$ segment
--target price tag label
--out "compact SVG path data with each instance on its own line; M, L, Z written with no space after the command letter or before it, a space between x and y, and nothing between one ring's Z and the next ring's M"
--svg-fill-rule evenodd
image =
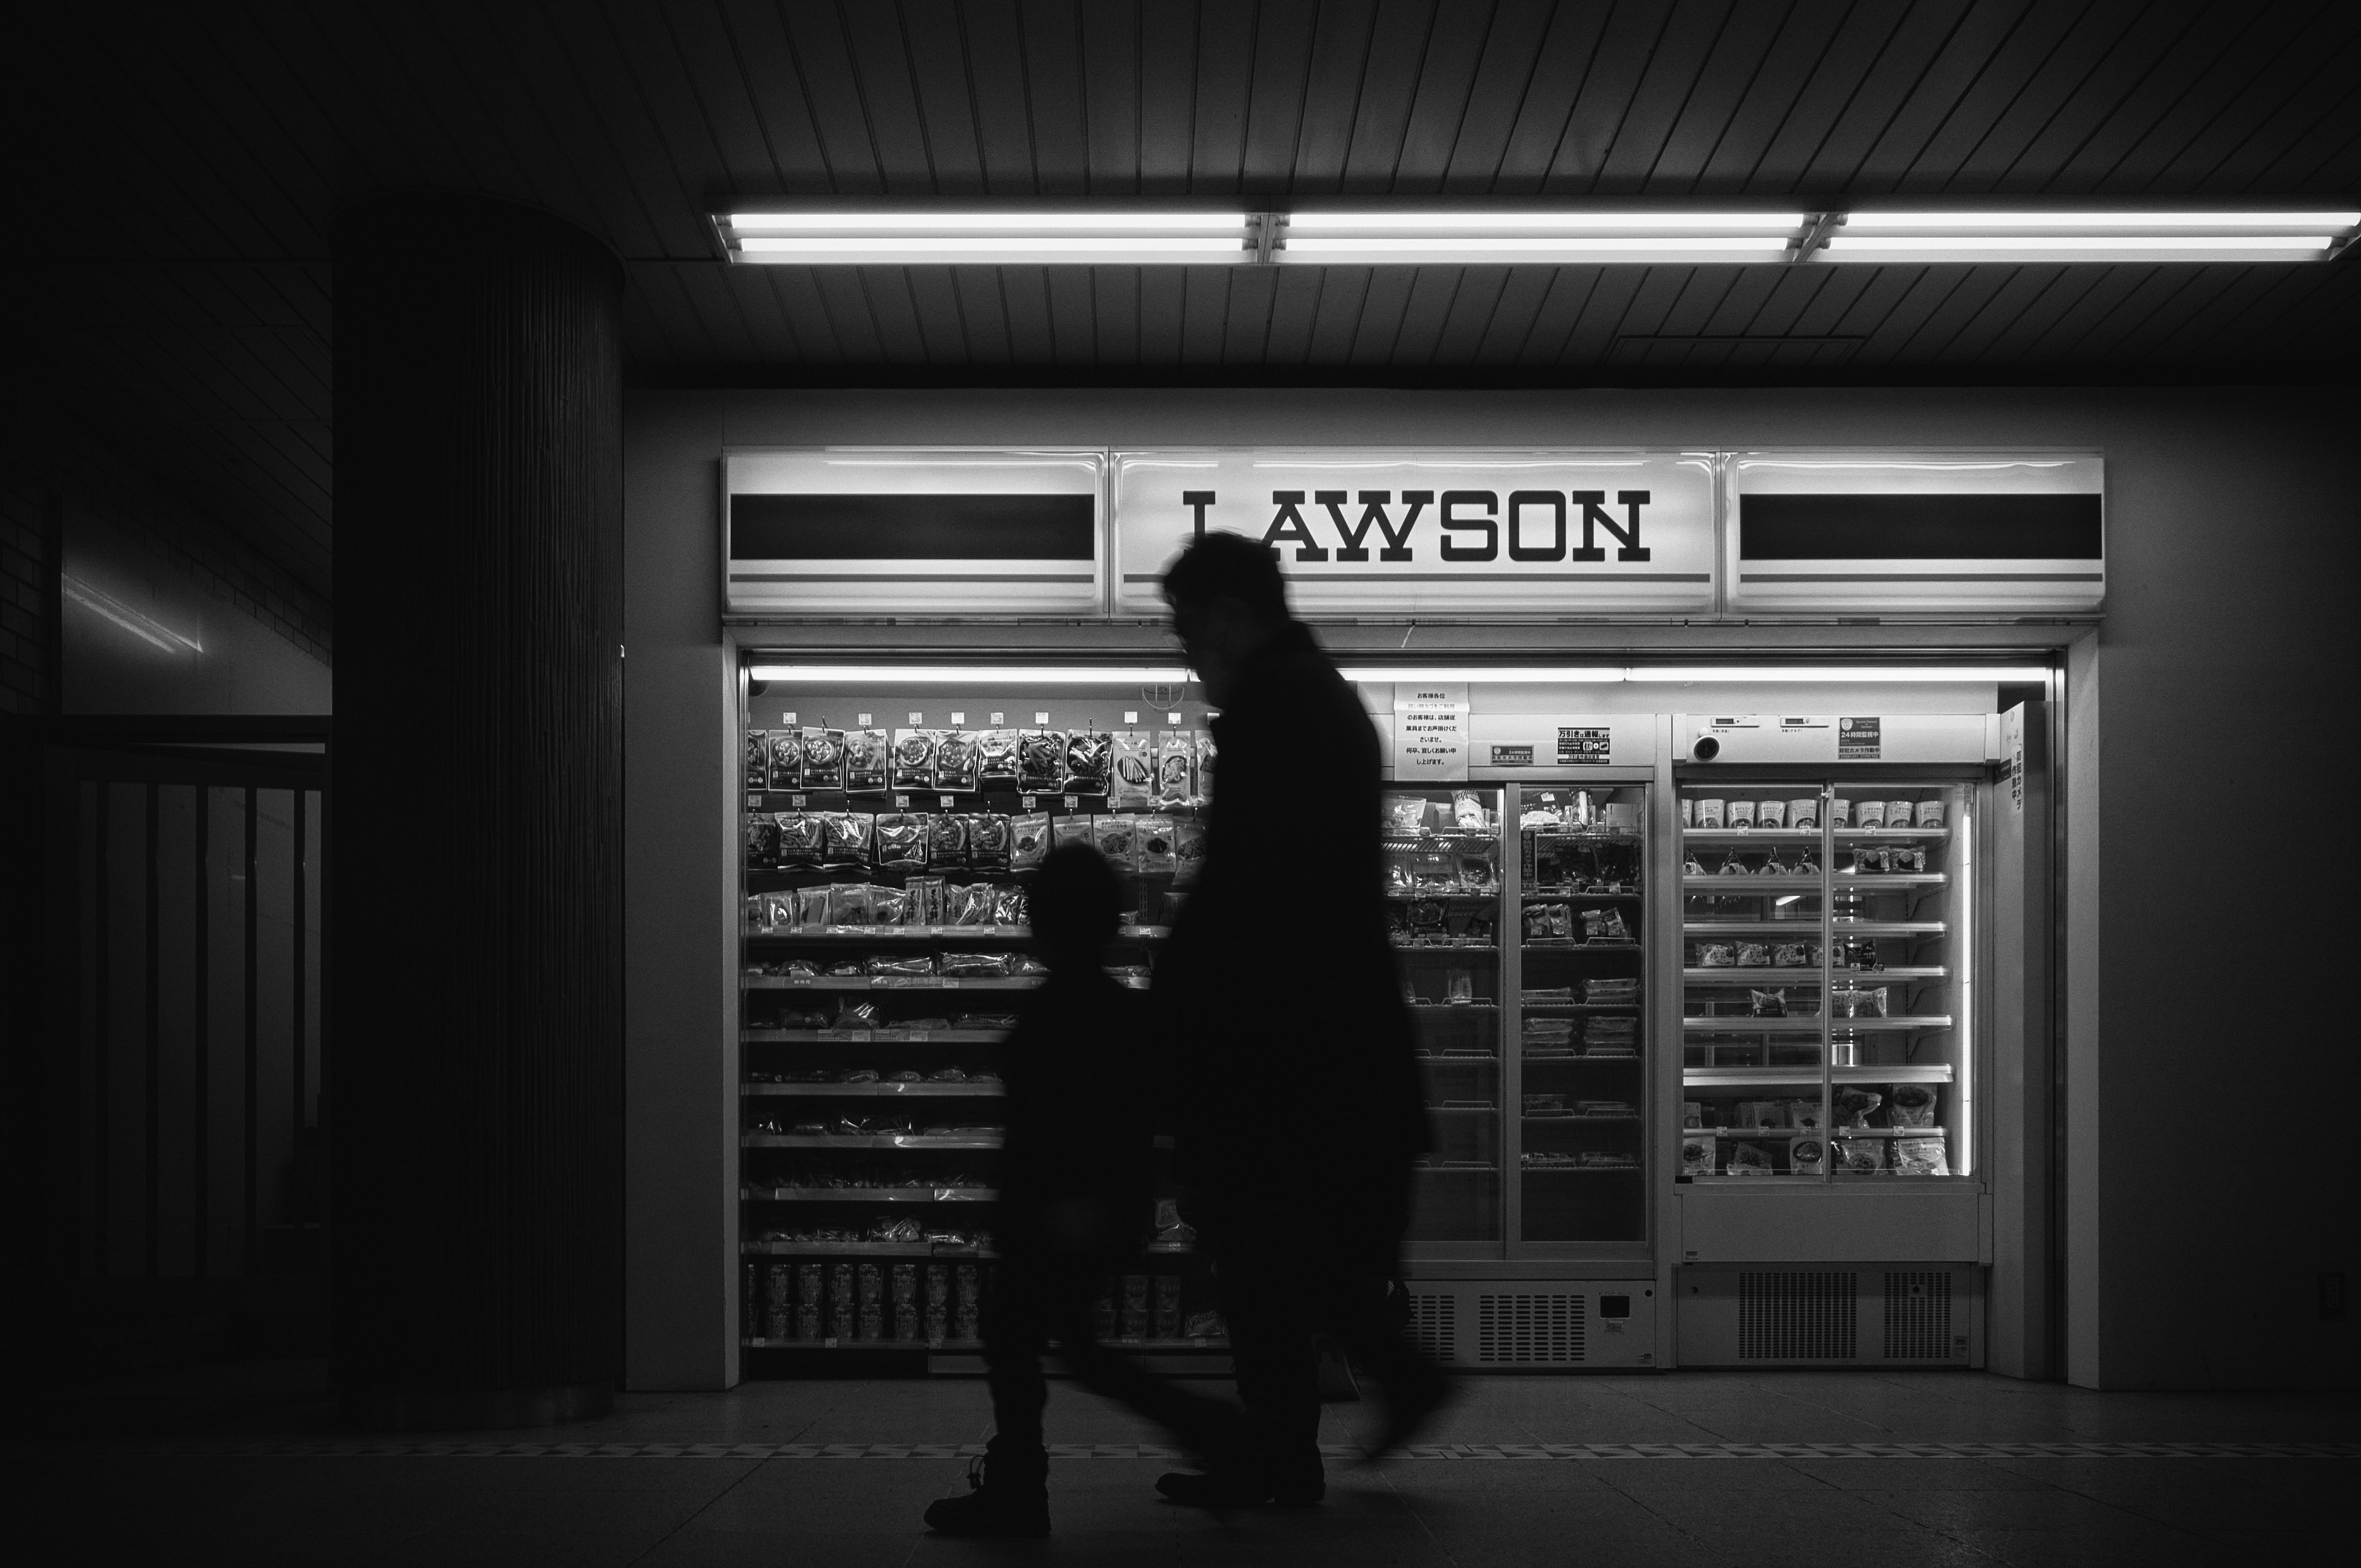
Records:
M897 794L894 797L896 809L907 810L910 803L910 796L905 794Z
M1124 715L1124 722L1127 725L1136 725L1138 721L1138 713L1135 710L1126 710Z
M1038 711L1035 715L1035 723L1038 726L1048 727L1050 718L1049 713L1046 711Z
M750 792L747 797L747 806L751 809L759 809L763 804L763 795L757 792Z
M913 710L908 713L908 720L911 726L915 727L922 725L924 721L922 711Z
M1005 722L1005 713L1001 711L994 711L990 714L989 722L993 727L1002 727Z
M1065 809L1069 812L1076 812L1079 808L1079 796L1074 795L1068 795L1063 797Z
M807 805L807 796L800 792L790 795L791 804L794 807L802 808Z
M796 711L783 711L782 716L782 723L788 726L796 726L798 722L798 717Z
M1026 795L1021 797L1022 808L1027 812L1032 812L1038 810L1038 796L1031 795Z
M966 722L966 714L962 711L953 711L950 717L950 723L954 726L963 726Z
M1183 713L1175 711L1168 714L1169 724L1174 727L1180 726L1183 720Z
M939 795L939 809L949 810L954 804L954 797L949 795Z
M873 724L873 714L863 712L857 715L857 724L862 728L870 728Z

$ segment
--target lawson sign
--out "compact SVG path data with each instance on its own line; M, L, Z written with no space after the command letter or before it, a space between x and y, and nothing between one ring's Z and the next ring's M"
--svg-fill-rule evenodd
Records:
M1714 609L1716 458L1712 452L1334 449L1115 451L1110 461L1114 515L1118 519L1115 615L1157 616L1165 610L1158 587L1164 568L1190 539L1212 530L1242 533L1277 550L1298 612L1309 616L1704 614Z

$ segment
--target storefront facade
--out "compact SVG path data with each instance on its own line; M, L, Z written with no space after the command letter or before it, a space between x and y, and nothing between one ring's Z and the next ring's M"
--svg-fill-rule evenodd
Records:
M1645 828L1645 931L1632 931L1643 1089L1585 1091L1549 1082L1552 939L1511 941L1514 869L1493 904L1498 967L1470 959L1470 984L1510 1006L1492 1041L1499 1077L1437 1102L1488 1107L1499 1201L1433 1208L1412 1245L1413 1294L1435 1315L1464 1314L1462 1364L1549 1365L1549 1355L1477 1355L1477 1319L1578 1299L1592 1331L1583 1365L1626 1367L1832 1359L1974 1365L2099 1386L2166 1381L2180 1311L2300 1294L2336 1245L2249 1212L2259 1172L2199 1170L2190 1140L2220 1074L2218 1031L2157 995L2189 896L2166 891L2189 811L2150 807L2168 735L2209 732L2180 788L2196 804L2207 757L2268 754L2297 698L2284 678L2328 620L2256 613L2263 602L2315 603L2324 590L2290 565L2327 533L2337 505L2317 440L2321 412L2305 399L2020 391L641 393L627 415L628 1382L640 1387L723 1387L745 1373L743 1237L766 1222L747 1211L747 1078L756 1065L744 972L744 730L862 695L826 679L750 700L751 666L866 668L879 728L968 699L877 679L878 665L939 657L946 664L1174 663L1151 596L1171 518L1126 535L1123 466L1158 454L1624 452L1701 460L1704 571L1683 571L1677 527L1649 543L1670 547L1624 600L1553 614L1553 594L1402 606L1352 584L1297 576L1297 607L1346 663L1379 720L1409 696L1387 668L1538 665L1560 673L1690 663L1698 679L1606 684L1470 682L1467 736L1481 750L1464 783L1493 815L1504 860L1544 791L1581 784ZM1733 858L1696 808L1706 800L1806 794L1814 754L1763 751L1746 716L1907 715L1960 729L1922 760L1896 747L1843 779L1820 765L1824 815L1840 796L1883 794L1947 810L1959 858L1872 875L1948 879L1956 956L1920 1012L1950 1054L1942 1179L1845 1184L1846 1143L1887 1162L1928 1140L1839 1138L1816 1149L1811 1133L1844 1128L1829 976L1797 991L1797 1017L1782 1025L1819 1043L1809 1093L1773 1094L1794 1069L1755 1035L1761 1054L1725 1066L1720 1032L1693 1026L1730 994L1700 970L1699 939L1727 900L1682 886ZM1093 563L1093 600L983 620L905 601L723 603L724 455L818 447L1097 452L1115 469L1112 546ZM2013 586L1905 618L1862 602L1742 600L1740 577L1711 557L1726 454L2057 454L2104 466L2104 603L2092 582ZM1893 1343L1897 1287L1916 1303L1933 1288L1955 1309L1938 1354L1749 1354L1737 1348L1740 1298L1844 1264L1865 1338ZM1549 1216L1557 1165L1590 1157L1610 1185L1611 1137L1579 1155L1546 1123L1561 1109L1635 1104L1630 1152L1649 1174L1631 1220ZM1538 559L1550 544L1632 549L1606 508L1581 516L1578 482L1570 531L1535 495L1509 543ZM2229 1335L2219 1353L2224 1381L2306 1382L2293 1344ZM1527 773L1520 749L1560 720L1598 734L1610 759ZM1770 656L1860 669L1865 678L1780 685L1719 678ZM1827 905L1804 872L1869 868L1778 861L1764 911ZM2005 864L1970 865L1968 846L1994 844L1996 801L2017 823ZM2153 1227L2169 1204L2205 1260L2192 1268ZM1018 684L975 706L1050 713L1051 696ZM1952 673L1924 684L1876 683L1896 663L1940 663ZM1774 1167L1773 1181L1729 1182L1740 1145ZM2127 778L2105 770L2101 710L2110 744L2142 759ZM1971 910L2012 911L2008 929L1960 930ZM2024 745L2033 764L2013 795L2000 762ZM1697 740L1715 730L1732 747L1701 773ZM1774 1137L1683 1138L1775 1121ZM1607 1299L1620 1320L1611 1343L1596 1320Z

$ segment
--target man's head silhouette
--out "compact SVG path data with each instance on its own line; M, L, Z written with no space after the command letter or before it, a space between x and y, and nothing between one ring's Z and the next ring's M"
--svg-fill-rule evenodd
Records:
M1277 553L1267 545L1240 534L1215 532L1194 540L1164 575L1163 592L1173 611L1173 630L1181 641L1188 661L1217 707L1233 700L1235 678L1246 662L1290 620Z

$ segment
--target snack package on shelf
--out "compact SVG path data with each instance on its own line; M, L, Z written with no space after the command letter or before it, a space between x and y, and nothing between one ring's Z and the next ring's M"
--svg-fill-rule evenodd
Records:
M803 745L801 730L790 729L769 732L767 752L768 787L773 790L790 791L803 789Z
M1587 942L1630 943L1633 938L1620 908L1587 909L1582 912L1583 939Z
M1142 874L1172 874L1176 869L1174 823L1170 817L1159 815L1145 815L1137 818L1137 867Z
M890 1289L893 1337L899 1341L917 1341L920 1336L920 1311L918 1300L917 1267L915 1263L903 1262L893 1265Z
M1569 940L1573 930L1570 907L1565 904L1545 903L1526 905L1522 911L1523 939L1530 942Z
M1698 946L1697 968L1722 968L1734 967L1736 963L1736 947L1727 943L1705 943Z
M817 1342L821 1339L824 1318L823 1265L817 1262L801 1262L796 1265L795 1338L807 1342Z
M879 1264L872 1261L862 1261L858 1264L858 1314L856 1334L862 1341L875 1341L884 1339L884 1285L883 1269Z
M845 736L843 731L821 727L806 727L801 731L801 788L807 790L841 790L844 786Z
M1012 870L1027 870L1038 867L1046 857L1051 842L1051 818L1043 813L1027 813L1011 817L1010 864Z
M1029 894L1022 884L1009 883L995 889L995 904L993 923L996 926L1029 929Z
M968 848L968 864L979 870L1005 870L1009 868L1012 839L1011 819L1006 816L994 813L969 814L961 818Z
M1797 1175L1823 1175L1827 1173L1828 1146L1825 1138L1816 1136L1799 1137L1789 1142L1790 1173Z
M1785 992L1783 988L1773 989L1754 989L1750 991L1751 1015L1757 1018L1784 1018L1787 1014Z
M1582 997L1585 1002L1596 1005L1630 1005L1638 1003L1640 981L1635 978L1603 978L1586 981L1582 986Z
M876 816L873 853L875 865L882 870L922 870L927 862L927 839L923 817L907 813L881 813Z
M1186 806L1195 794L1195 767L1194 746L1189 730L1158 730L1155 751L1155 804L1166 806Z
M1137 809L1155 804L1156 767L1152 737L1148 733L1126 730L1111 736L1106 784L1110 807Z
M894 788L925 790L934 787L934 759L941 732L925 729L902 729L895 731L892 751L892 784Z
M908 914L910 900L906 889L896 889L882 886L872 886L870 890L868 924L876 927L899 927L909 923Z
M1847 1173L1875 1174L1884 1168L1884 1146L1887 1140L1880 1138L1839 1138L1835 1140L1835 1157L1839 1169Z
M1128 872L1136 869L1138 817L1108 814L1095 817L1093 820L1092 835L1094 845L1118 872Z
M1946 1144L1942 1136L1898 1136L1891 1140L1891 1172L1899 1175L1949 1176Z
M1017 744L1018 789L1030 793L1050 792L1061 789L1066 778L1066 738L1062 731L1044 730L1022 731Z
M1772 1163L1767 1154L1760 1147L1752 1144L1738 1144L1730 1150L1725 1172L1731 1177L1766 1177L1773 1174Z
M867 865L870 861L875 817L870 813L846 811L824 813L824 842L822 863L830 866L855 867Z
M1888 1124L1895 1127L1931 1128L1936 1125L1938 1092L1935 1087L1924 1084L1904 1083L1886 1087Z
M1830 991L1831 1016L1840 1018L1883 1018L1887 1016L1888 987L1840 987Z
M1867 1116L1883 1102L1882 1094L1850 1084L1837 1086L1834 1093L1833 1111L1838 1128L1866 1128L1869 1124Z
M745 1314L752 1332L774 1342L792 1339L795 1335L795 1307L793 1290L794 1265L786 1263L773 1263L763 1272L767 1288L757 1315L754 1287L756 1265L747 1264L747 1296Z
M829 888L826 885L814 885L793 890L793 916L791 924L798 928L814 929L824 927L829 923L830 902Z
M749 790L763 790L770 787L768 782L770 767L770 733L755 728L744 731L744 756L743 762L745 787Z
M1709 1135L1702 1136L1684 1136L1681 1147L1681 1174L1687 1177L1708 1176L1712 1174L1715 1143Z
M926 1267L923 1325L924 1335L930 1343L939 1343L949 1337L952 1317L952 1305L950 1265L930 1262Z
M854 1265L850 1262L838 1262L829 1269L828 1333L840 1343L849 1343L853 1339L856 1318L856 1307L854 1292Z
M1213 795L1217 751L1217 744L1210 729L1191 731L1195 759L1195 801L1201 805L1209 800Z
M975 883L950 889L945 924L956 927L982 927L994 925L997 900L995 884L987 883Z
M845 732L843 747L844 773L843 789L851 793L884 793L890 770L890 741L886 731L881 729L862 729Z
M939 738L935 753L933 788L939 792L974 793L981 785L981 750L977 735L973 731L955 729L942 732Z
M1009 972L1012 957L1005 953L956 952L943 954L938 971L946 977L980 978L1005 977Z
M1741 942L1736 945L1735 963L1737 967L1770 967L1770 948L1766 943Z
M1062 789L1069 794L1105 795L1108 785L1109 758L1113 744L1109 735L1086 729L1069 732L1065 741L1066 752Z
M1204 859L1205 831L1202 823L1192 819L1180 819L1173 824L1174 876L1176 887L1186 887L1192 884L1201 872Z
M796 868L817 867L826 862L828 848L827 822L823 815L806 812L786 812L778 814L779 841L779 865Z
M905 889L908 898L907 923L914 926L939 927L945 924L946 880L939 876L908 878Z
M1808 945L1799 943L1773 944L1772 950L1772 967L1784 969L1817 967L1817 960Z
M1072 843L1090 844L1095 842L1093 828L1093 817L1087 814L1060 816L1053 819L1052 829L1053 849Z
M938 812L926 814L924 817L927 844L926 858L929 868L963 868L969 864L969 818L956 813Z
M1007 729L994 729L976 732L978 787L987 790L1016 790L1019 784L1019 731Z
M769 813L748 812L744 820L745 863L748 869L771 869L779 862L779 831L777 817Z

